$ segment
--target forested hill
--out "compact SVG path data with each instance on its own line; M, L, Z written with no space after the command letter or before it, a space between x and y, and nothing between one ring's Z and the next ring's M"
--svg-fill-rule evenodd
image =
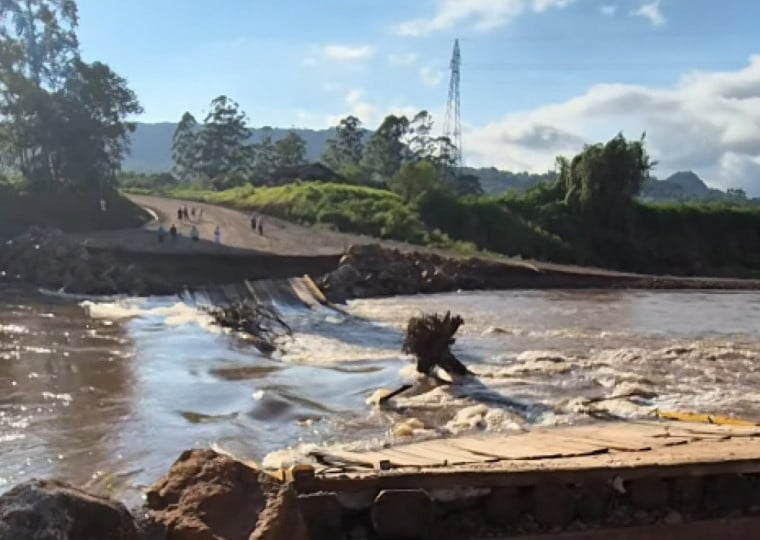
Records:
M172 169L172 137L177 124L167 123L138 123L136 131L131 136L132 147L131 154L126 157L123 166L124 170L147 173L167 172ZM710 187L693 172L678 172L664 180L654 179L645 183L642 187L640 198L644 200L657 201L727 201L732 202L745 200L745 194L739 190L730 190L726 192ZM462 172L477 176L485 193L495 195L511 189L523 191L541 182L553 181L557 174L551 171L543 174L503 171L493 167L483 168L467 168ZM306 142L306 160L316 161L322 153L328 139L336 134L334 128L321 130L293 129ZM275 141L285 136L291 130L282 128L261 127L252 129L252 142L258 142L268 134Z
M138 123L135 131L131 137L131 154L126 157L123 164L123 170L147 173L155 173L171 171L172 165L172 138L177 124L167 122L163 123ZM293 129L306 143L307 161L313 161L318 159L329 138L333 136L335 132L334 128L321 130L299 129ZM270 135L274 141L283 138L291 129L263 127L261 128L252 128L252 142L257 143L266 135Z

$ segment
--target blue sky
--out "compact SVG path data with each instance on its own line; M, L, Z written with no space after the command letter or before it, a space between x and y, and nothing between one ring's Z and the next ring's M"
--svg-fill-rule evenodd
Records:
M576 152L584 143L607 139L620 130L633 137L646 130L652 153L661 161L660 174L691 167L715 184L760 192L760 59L754 64L752 56L760 53L760 2L746 0L221 0L215 3L198 0L79 0L81 44L85 58L103 60L129 80L145 107L144 121L176 121L186 109L201 118L211 98L223 93L239 101L253 125L323 128L345 114L356 114L372 129L389 113L429 109L441 123L447 95L449 59L454 38L460 38L462 51L462 111L465 159L473 165L491 164L512 169L546 170L556 154Z

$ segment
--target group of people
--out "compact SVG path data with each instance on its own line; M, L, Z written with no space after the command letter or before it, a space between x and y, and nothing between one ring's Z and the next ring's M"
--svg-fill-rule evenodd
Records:
M190 230L190 237L193 242L198 242L200 239L200 233L196 225L194 223ZM162 224L157 230L157 234L159 243L163 243L167 233ZM215 244L221 244L221 230L218 224L213 231ZM169 230L169 235L174 239L176 239L178 233L177 228L173 223Z
M201 219L203 215L203 209L201 208L196 209L195 207L191 207L188 212L188 207L185 205L179 207L177 211L177 216L180 221L187 221L191 219L195 219L197 213L198 219Z

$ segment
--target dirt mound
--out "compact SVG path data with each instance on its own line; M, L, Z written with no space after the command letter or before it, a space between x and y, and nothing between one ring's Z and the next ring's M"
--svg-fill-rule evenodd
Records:
M341 259L339 268L320 279L319 285L330 301L341 302L351 298L364 298L411 294L448 292L458 290L496 289L525 282L536 277L540 271L529 266L511 265L473 258L467 259L445 258L433 253L405 252L376 245L358 245L349 247Z
M83 491L59 482L40 480L33 480L16 486L0 497L0 538L7 540L94 540L107 538L113 540L139 540L143 538L141 531L125 507L120 503L91 495Z
M250 538L258 540L307 540L307 534L298 509L296 497L287 487L237 461L209 450L190 450L183 453L165 476L147 490L147 503L150 518L164 525L167 529L167 540L246 540Z

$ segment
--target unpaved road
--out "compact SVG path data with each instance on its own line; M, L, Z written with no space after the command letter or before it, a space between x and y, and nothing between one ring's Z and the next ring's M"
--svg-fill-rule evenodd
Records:
M129 195L130 199L152 212L158 218L141 229L131 229L93 232L79 236L87 240L90 245L128 251L214 252L218 253L242 250L277 255L327 255L340 254L350 243L369 243L377 240L371 238L344 234L319 227L306 227L264 215L264 234L260 235L251 229L250 215L234 210L215 205L150 196ZM173 224L177 227L179 235L177 239L166 238L165 243L159 243L156 232L160 225L168 231ZM196 216L186 221L178 219L177 210L183 206L196 209ZM196 243L190 240L190 231L194 224L199 230L201 241ZM214 244L214 228L220 226L220 245Z

